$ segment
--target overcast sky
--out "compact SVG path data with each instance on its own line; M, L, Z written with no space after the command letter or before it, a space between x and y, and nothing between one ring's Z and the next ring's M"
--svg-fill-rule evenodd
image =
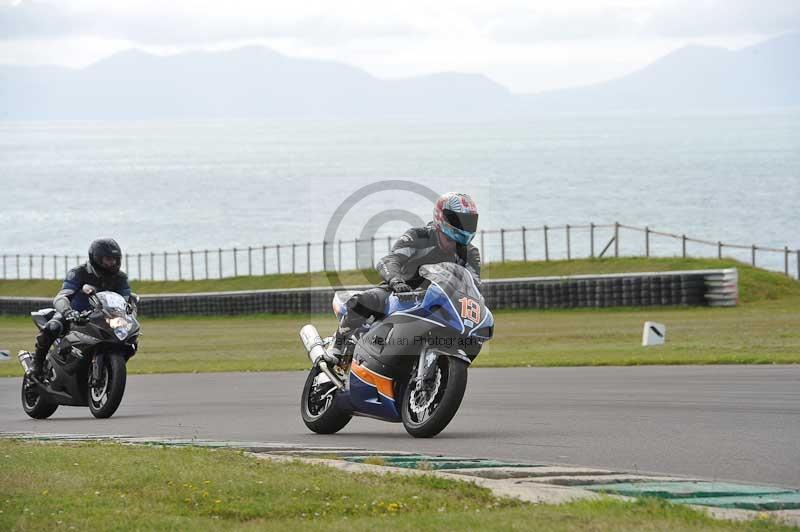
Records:
M696 43L738 48L782 33L800 31L800 0L491 0L407 0L403 2L306 0L299 2L251 0L0 0L0 63L83 66L118 51L135 47L162 54L192 49L223 49L249 44L262 44L289 55L333 59L363 68L376 76L387 78L404 77L440 71L482 72L516 92L531 92L601 81L630 72L682 45Z

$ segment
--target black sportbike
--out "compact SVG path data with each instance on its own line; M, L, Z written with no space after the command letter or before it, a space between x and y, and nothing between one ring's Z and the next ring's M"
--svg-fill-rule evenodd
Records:
M68 320L68 332L53 343L46 357L42 380L35 378L31 373L32 355L24 350L18 354L19 360L25 370L21 394L23 409L31 418L44 419L52 415L60 405L71 406L88 406L95 418L107 418L112 416L120 405L126 385L126 362L137 352L140 327L136 317L138 297L134 294L127 300L117 293L108 291L98 292L91 285L83 285L83 292L88 295L92 309L82 312L75 318ZM49 308L30 313L39 330L56 315L56 310Z

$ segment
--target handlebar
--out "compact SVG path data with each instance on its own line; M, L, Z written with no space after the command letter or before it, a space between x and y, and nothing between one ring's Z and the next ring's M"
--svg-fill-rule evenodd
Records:
M86 310L80 312L76 314L65 318L66 321L71 322L79 323L88 321L89 318L94 311L92 310Z

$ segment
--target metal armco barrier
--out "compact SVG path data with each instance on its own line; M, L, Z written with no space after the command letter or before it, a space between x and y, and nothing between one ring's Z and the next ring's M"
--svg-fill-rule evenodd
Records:
M570 276L566 277L540 277L485 280L482 285L482 291L491 309L539 309L670 306L736 306L738 299L738 274L736 269ZM179 315L231 315L261 313L329 313L334 290L328 287L297 289L181 294L143 295L139 306L140 315L144 317ZM0 297L0 314L21 315L52 305L51 298ZM361 286L350 289L361 289L369 287Z

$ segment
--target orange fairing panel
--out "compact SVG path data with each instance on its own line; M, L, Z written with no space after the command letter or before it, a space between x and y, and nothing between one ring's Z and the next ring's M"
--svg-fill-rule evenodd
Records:
M378 374L360 365L354 360L351 366L351 371L361 380L367 384L376 388L379 394L393 401L395 400L393 386L393 380Z

